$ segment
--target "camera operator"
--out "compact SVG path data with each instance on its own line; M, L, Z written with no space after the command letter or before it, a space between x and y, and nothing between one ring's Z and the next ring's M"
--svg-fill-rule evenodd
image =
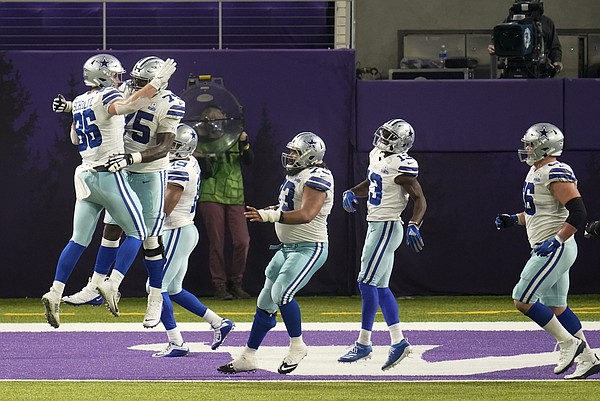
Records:
M562 47L557 34L555 25L552 19L543 14L543 2L539 0L515 0L513 6L510 8L508 17L502 22L504 23L522 20L533 20L534 23L538 23L541 27L543 43L542 49L544 58L548 61L550 70L555 69L546 75L551 77L557 74L563 69L562 58ZM494 37L488 47L488 53L495 56L496 50L494 44ZM533 16L525 11L519 11L528 9L530 8L538 10Z

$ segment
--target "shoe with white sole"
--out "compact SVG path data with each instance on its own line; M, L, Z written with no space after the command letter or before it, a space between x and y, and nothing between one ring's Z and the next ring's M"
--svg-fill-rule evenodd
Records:
M113 289L110 281L108 279L99 284L97 288L99 292L104 298L105 304L111 313L117 318L120 314L118 304L121 296L120 292Z
M384 371L391 369L397 365L412 352L412 348L410 344L404 339L399 343L391 346L389 351L387 360L384 364L381 369Z
M189 349L186 343L182 343L182 345L178 345L174 342L170 342L167 347L163 350L159 352L152 354L152 357L158 357L156 358L165 357L180 357L185 356L189 353Z
M577 363L575 371L571 374L565 376L564 379L585 379L592 375L600 372L600 361L597 355L592 353L591 355L586 355L580 354L576 359L576 363Z
M61 298L59 294L51 288L50 291L43 295L41 300L45 308L45 316L48 322L52 327L57 328L60 326L60 306Z
M91 284L91 279L89 279L88 284L84 287L78 292L69 296L64 296L62 299L63 302L69 305L75 306L86 305L98 306L104 304L104 299L95 286Z
M562 373L572 366L576 357L581 354L586 347L586 342L575 337L569 341L562 344L559 343L560 350L559 351L559 360L558 364L554 367L554 373L558 374Z
M237 358L225 365L218 367L217 370L222 373L229 374L234 374L242 372L252 372L256 371L257 367L257 362L255 353L250 353L244 352Z
M283 360L278 369L279 374L286 374L290 373L295 370L300 362L305 358L308 353L308 347L303 343L299 345L290 345L289 351L287 356Z
M214 332L213 342L211 345L211 350L216 350L225 340L231 331L234 329L235 325L231 320L223 318L219 327L213 328Z
M162 295L154 296L148 295L147 308L143 323L144 328L152 328L157 326L160 322L161 315L162 309L163 299Z
M356 342L342 357L338 358L338 362L347 363L355 362L364 359L366 360L371 358L373 349L371 345L366 345Z

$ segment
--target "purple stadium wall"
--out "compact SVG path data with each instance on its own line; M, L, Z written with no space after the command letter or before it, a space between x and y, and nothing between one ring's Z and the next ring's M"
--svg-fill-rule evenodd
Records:
M599 218L597 174L600 161L596 155L600 143L592 122L600 80L487 81L356 81L354 53L349 50L295 51L156 51L113 51L128 70L141 57L150 54L177 59L178 69L168 87L179 94L185 87L188 75L212 74L223 78L225 85L244 106L246 127L257 161L245 170L247 203L258 207L273 204L283 175L279 159L287 141L300 130L313 130L325 139L327 146L326 160L336 178L336 204L330 219L330 259L302 293L307 294L356 294L355 280L365 230L363 202L357 215L347 215L341 207L341 192L363 179L373 132L380 122L399 116L411 122L416 130L416 144L411 152L421 165L420 179L430 206L422 229L426 250L415 255L403 245L398 252L391 286L397 295L466 294L509 294L528 253L524 231L497 232L492 224L496 213L518 211L521 207L521 187L527 168L515 157L522 133L532 123L545 120L564 128L567 139L564 160L574 167L591 218ZM69 116L52 113L50 103L57 92L71 98L84 89L81 79L81 66L92 52L59 52L13 51L0 54L0 108L1 138L5 155L2 167L5 189L2 195L2 238L5 270L11 279L0 282L0 297L38 297L46 291L53 278L56 259L70 235L74 199L72 173L80 158L67 139ZM250 224L251 246L245 280L247 288L256 295L262 286L264 268L271 256L267 245L277 242L271 225ZM595 293L599 275L595 262L598 243L578 236L580 254L572 273L572 292ZM210 277L206 265L206 242L199 217L201 241L190 261L185 287L200 296L211 295ZM66 292L78 290L90 275L100 237L100 228L67 285ZM145 271L139 259L122 285L124 296L144 295Z

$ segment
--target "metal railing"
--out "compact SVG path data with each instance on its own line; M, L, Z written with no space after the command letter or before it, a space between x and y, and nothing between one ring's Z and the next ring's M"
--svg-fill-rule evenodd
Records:
M280 49L289 48L312 49L353 48L352 0L336 1L311 1L307 0L285 1L180 1L170 2L148 1L111 1L97 2L84 0L61 2L23 2L9 1L0 3L0 50L45 50L66 49L81 50L96 49L108 50L162 48L185 49Z

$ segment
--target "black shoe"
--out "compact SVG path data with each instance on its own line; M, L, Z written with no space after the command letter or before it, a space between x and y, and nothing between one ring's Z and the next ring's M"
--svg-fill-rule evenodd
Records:
M220 300L230 300L234 299L234 296L226 290L226 288L225 284L215 284L214 287L214 298Z
M241 283L230 283L228 287L228 289L229 293L233 295L235 298L240 299L248 299L252 296L242 289Z

